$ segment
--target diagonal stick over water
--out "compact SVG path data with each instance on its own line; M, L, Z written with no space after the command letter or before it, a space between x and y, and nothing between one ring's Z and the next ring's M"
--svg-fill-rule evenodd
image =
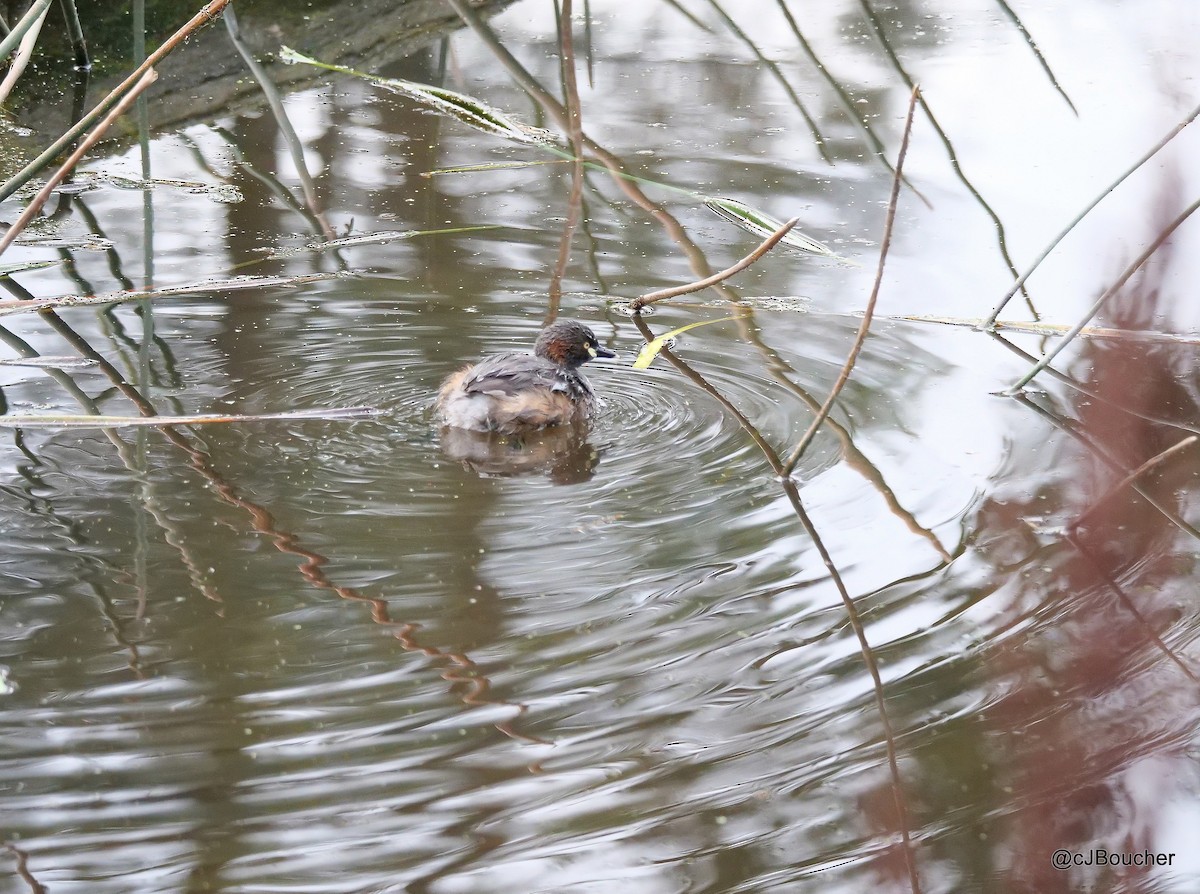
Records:
M7 199L56 157L119 100L122 95L137 82L147 71L156 65L194 32L212 22L231 0L211 0L184 25L168 38L136 69L123 81L100 101L92 111L82 118L39 156L0 186L0 201Z
M1134 261L1130 263L1118 278L1096 301L1075 326L1065 334L1060 342L1039 361L1020 379L1004 393L1010 397L1023 389L1034 377L1048 366L1053 360L1091 321L1102 308L1125 284L1173 233L1185 221L1200 207L1200 199L1197 199L1174 219Z
M115 121L122 116L142 92L158 79L156 69L150 68L121 98L105 117L88 135L39 191L17 219L0 238L0 253L4 252L39 212L59 184L69 176L79 162L99 141Z
M847 382L869 331L882 280L886 260L890 245L902 178L903 164L908 148L916 105L920 97L920 86L914 85L911 92L902 138L896 163L877 269L871 293L853 345L840 373L829 395L783 467L783 477L789 477L818 430L828 416L834 403Z
M995 308L983 326L984 330L993 328L1000 313L1038 267L1059 244L1080 222L1087 215L1122 183L1161 150L1185 128L1200 115L1200 106L1196 106L1182 121L1128 168L1066 225L1013 284Z

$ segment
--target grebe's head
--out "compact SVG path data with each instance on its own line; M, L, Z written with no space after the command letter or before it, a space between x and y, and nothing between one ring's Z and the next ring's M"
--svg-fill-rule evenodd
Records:
M545 328L540 334L535 344L535 354L561 366L572 369L596 357L616 357L615 353L599 343L591 329L580 323L572 321L559 321Z

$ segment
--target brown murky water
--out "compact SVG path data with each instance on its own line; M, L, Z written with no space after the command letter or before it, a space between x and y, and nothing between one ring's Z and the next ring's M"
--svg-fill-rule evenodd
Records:
M1188 220L1095 322L1112 330L1075 341L1019 398L1000 396L1063 330L985 332L912 316L979 322L1062 227L1199 103L1200 19L1188 3L834 3L594 1L573 27L581 120L595 162L578 181L556 152L481 132L367 79L268 61L281 43L364 72L456 89L524 123L556 130L564 93L553 4L521 0L464 29L449 8L411 4L403 15L444 17L407 30L393 7L330 3L293 15L238 3L242 35L279 91L263 90L219 21L164 64L144 160L133 133L94 156L37 234L61 242L14 246L2 262L54 261L1 281L12 298L102 294L250 275L305 279L3 318L0 359L50 356L65 369L0 365L10 414L249 414L370 405L380 416L145 429L32 427L0 433L0 891L107 892L971 892L1190 892L1200 889L1200 784L1197 446L1188 443L1129 481L1140 465L1200 430L1195 339L1200 223ZM587 367L604 408L589 431L488 444L438 431L430 400L445 374L485 352L525 348L553 313L586 321L621 357ZM1190 128L1100 205L1050 256L1002 318L1069 327L1200 190L1200 137ZM722 287L661 304L644 321L655 335L702 320L646 371L631 367L644 338L625 308L631 297L729 265L758 241L702 204L714 194L787 218L848 261L779 249ZM874 273L911 80L923 87L876 319L848 386L788 485L772 471L809 425L852 344ZM16 95L7 152L29 158L66 114L32 77Z

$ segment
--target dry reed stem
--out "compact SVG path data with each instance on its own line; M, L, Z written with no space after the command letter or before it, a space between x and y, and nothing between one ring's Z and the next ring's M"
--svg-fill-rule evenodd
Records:
M142 92L158 79L158 73L151 67L96 126L49 179L0 239L0 255L4 252L37 214L59 184L69 176L79 162L96 144L116 120L123 115Z
M21 38L18 49L9 62L9 69L0 86L0 103L5 103L26 68L31 57L49 8L48 3L41 8L40 13Z
M886 259L889 251L902 179L902 170L910 139L915 109L920 97L920 87L914 84L911 93L902 138L895 168L876 274L868 302L852 348L830 393L784 466L783 476L790 476L799 460L830 412L835 401L848 381L869 330L881 285Z
M1128 168L1077 215L1068 224L1047 246L1024 273L1019 276L983 324L984 329L994 328L998 317L1008 303L1024 285L1035 270L1069 233L1107 196L1169 143L1186 127L1200 115L1200 106L1196 106L1182 121Z
M92 110L18 173L0 185L0 202L11 196L85 131L102 115L118 101L121 96L141 79L144 74L155 66L195 31L211 22L232 0L212 0L184 25L168 38L122 82L105 96Z
M1046 368L1061 351L1082 332L1101 309L1108 302L1175 231L1186 220L1200 207L1200 199L1197 199L1175 218L1135 260L1129 264L1118 278L1095 302L1081 320L1066 333L1057 345L1035 364L1033 368L1004 393L1010 397L1022 389L1039 373Z

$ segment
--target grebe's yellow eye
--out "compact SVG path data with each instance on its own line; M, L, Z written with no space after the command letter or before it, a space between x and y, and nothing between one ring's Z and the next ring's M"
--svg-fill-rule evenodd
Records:
M591 358L595 359L598 355L596 350L591 344L586 345L586 349Z

